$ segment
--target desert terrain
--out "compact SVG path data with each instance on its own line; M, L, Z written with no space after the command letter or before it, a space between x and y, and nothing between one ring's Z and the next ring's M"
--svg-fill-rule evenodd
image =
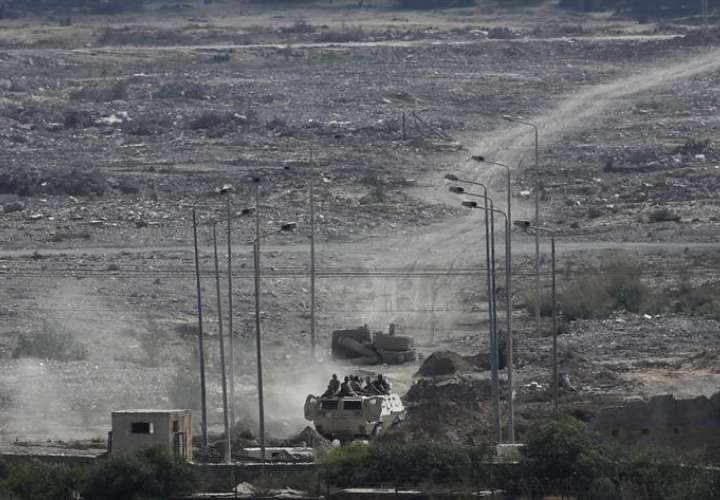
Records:
M479 0L478 6L430 11L401 10L391 4L317 3L296 8L235 2L150 4L144 12L107 15L53 13L0 20L0 318L0 422L0 438L7 446L16 441L105 439L112 409L197 406L197 309L191 210L197 211L211 427L221 430L222 412L212 228L217 220L224 325L227 332L227 202L230 197L236 404L241 425L256 433L257 403L252 245L257 203L262 243L261 315L269 436L283 439L305 428L302 407L306 394L322 392L331 373L355 369L330 359L331 331L366 324L378 331L392 323L414 338L423 357L444 349L466 356L487 353L487 290L482 212L466 209L448 189L447 173L487 185L497 207L507 209L504 171L470 160L476 154L511 167L512 219L533 219L536 179L540 179L540 224L557 232L557 277L563 308L559 367L574 384L560 397L563 410L585 416L604 406L669 392L680 398L714 394L718 386L720 210L714 196L720 181L720 156L714 142L720 123L720 35L690 22L637 22L624 15L562 11L551 1L520 8ZM411 408L404 434L483 443L492 439L485 370L420 382L417 365L370 368L385 372ZM551 320L545 315L540 337L527 307L534 293L534 238L513 228L512 287L516 405L519 435L532 419L551 412ZM318 354L310 354L309 186L312 179L315 198ZM610 304L589 292L611 285L628 276L643 298ZM499 326L505 328L505 232L497 219ZM549 241L542 238L542 287L546 296L551 282ZM539 160L536 172L532 129L502 117L518 117L539 127ZM587 296L590 312L570 317L571 296Z

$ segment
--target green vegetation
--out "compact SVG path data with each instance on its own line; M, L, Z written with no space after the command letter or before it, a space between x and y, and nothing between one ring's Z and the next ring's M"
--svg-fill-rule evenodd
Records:
M81 497L86 500L162 500L192 493L197 483L190 464L180 459L176 459L160 448L147 448L136 453L112 458L99 464L91 470L81 490Z
M395 486L425 484L469 483L486 478L479 464L488 462L490 455L489 449L458 446L444 443L422 442L413 443L385 443L369 445L356 444L331 450L322 460L320 479L332 485L343 486L390 484Z
M332 450L321 460L320 479L334 486L365 486L383 484L397 487L410 485L428 488L435 484L473 491L479 488L501 489L530 498L541 498L552 495L573 496L583 500L618 500L625 498L644 500L720 499L720 469L695 464L671 450L645 450L620 448L607 442L589 430L585 424L569 416L557 420L545 421L534 425L527 433L526 445L519 464L493 464L487 449L457 446L430 442L400 443L377 443L369 445L354 445Z
M79 491L83 480L83 473L78 469L61 466L52 466L34 460L24 463L4 467L2 480L0 482L0 495L4 498L8 497L20 500L67 500L72 499L75 492Z
M83 500L164 500L192 493L197 483L190 464L174 458L161 448L147 448L136 453L101 461L95 467L85 470L57 465L50 465L36 460L0 467L0 498L11 498L17 500L68 500L78 498L78 493Z
M609 316L614 310L624 310L637 313L658 310L658 299L649 287L641 281L641 267L637 263L627 259L617 259L609 264L602 272L578 279L559 290L557 301L558 312L565 321L573 321L577 319L602 318ZM550 293L544 293L541 297L540 314L547 317L552 315L552 298ZM535 301L534 294L529 293L525 298L529 314L534 314Z
M641 268L639 264L631 260L618 258L602 270L571 282L558 291L557 303L558 313L563 321L567 322L579 319L600 319L609 317L614 311L622 310L634 313L669 313L708 317L720 320L720 283L693 284L685 280L676 287L663 290L654 290L642 281ZM547 291L541 295L540 310L541 316L549 318L552 314L552 295ZM534 316L535 306L534 290L529 290L524 299L528 313Z
M672 302L672 308L673 312L702 316L707 316L716 319L720 319L720 285L716 283L709 283L698 286L694 286L686 281L681 283L677 291L670 292L670 298Z

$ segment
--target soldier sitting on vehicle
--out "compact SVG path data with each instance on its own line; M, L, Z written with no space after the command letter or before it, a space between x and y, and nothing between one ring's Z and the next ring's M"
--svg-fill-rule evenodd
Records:
M346 376L340 386L340 390L337 397L348 397L357 395L353 390L350 384L349 377Z
M333 397L337 396L338 392L340 391L341 385L338 379L336 374L333 374L329 382L326 390L322 397Z
M357 394L364 394L365 390L364 392L362 385L358 376L351 376L350 379L350 388Z
M365 385L363 388L363 392L368 395L377 395L379 394L376 389L374 384L370 376L366 376L365 379Z
M382 374L378 374L377 378L373 384L378 394L386 395L390 393L390 385L384 378Z

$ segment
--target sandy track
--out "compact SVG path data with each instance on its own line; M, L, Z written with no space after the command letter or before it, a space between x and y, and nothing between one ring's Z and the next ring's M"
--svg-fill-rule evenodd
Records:
M634 95L656 88L660 88L705 73L720 70L720 50L715 49L707 53L684 61L658 67L608 83L590 87L568 97L558 106L536 116L525 118L539 127L541 150L561 139L565 134L588 128L600 121L610 118L612 111L628 104ZM447 261L460 258L467 249L479 241L477 213L474 217L467 217L445 223L432 234L421 234L416 237L416 244L410 246L405 238L403 242L403 259L408 259L408 248L414 249L419 257L434 248L443 248L443 255ZM532 162L532 128L525 126L513 126L512 128L500 130L477 141L464 140L469 150L516 168L521 161ZM499 188L494 195L495 205L505 209L504 170L481 168L472 161L464 160L453 173L466 178ZM458 204L458 198L447 191L447 185L442 179L446 172L437 172L430 178L424 180L423 185L432 187L417 190L414 194L427 202ZM513 198L513 219L531 219L534 212L531 201ZM517 148L519 144L527 145L527 149ZM619 248L627 245L611 244ZM600 246L593 242L587 242L593 246Z

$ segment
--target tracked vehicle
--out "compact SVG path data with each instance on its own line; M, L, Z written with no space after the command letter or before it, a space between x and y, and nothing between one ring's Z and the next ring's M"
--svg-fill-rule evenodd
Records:
M342 443L349 442L356 439L373 439L379 437L384 431L405 419L406 411L399 396L393 393L386 395L363 395L343 397L322 397L311 395L307 397L304 409L306 420L312 421L317 432L327 439L337 439Z

